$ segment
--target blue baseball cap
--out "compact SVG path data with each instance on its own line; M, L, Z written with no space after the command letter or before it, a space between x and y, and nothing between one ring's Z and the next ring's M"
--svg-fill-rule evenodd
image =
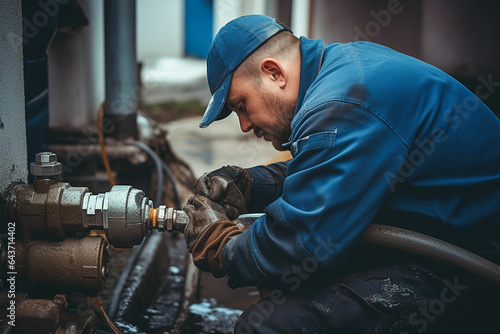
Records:
M237 67L252 53L267 40L279 32L284 30L291 31L286 25L280 23L274 18L262 15L247 15L232 20L219 30L212 43L207 56L207 76L209 86L212 96L199 126L202 128L209 126L213 121L224 119L232 112L226 105L226 101L232 79L233 74Z

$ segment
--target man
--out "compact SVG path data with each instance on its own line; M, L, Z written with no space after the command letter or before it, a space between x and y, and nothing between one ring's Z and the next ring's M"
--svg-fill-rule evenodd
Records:
M396 226L445 240L500 264L500 122L483 103L459 83L441 71L425 63L382 46L366 42L326 44L322 41L295 37L286 26L267 16L251 15L235 19L222 28L213 41L207 61L209 86L213 96L200 124L203 128L236 112L243 132L253 131L279 150L290 150L293 158L287 162L247 169L227 166L201 177L195 184L196 194L184 209L192 218L184 235L196 265L218 277L226 276L230 287L251 285L272 290L271 295L245 311L235 326L235 333L428 333L498 331L498 323L488 310L499 310L495 287L464 271L403 253L372 248L357 242L369 224L377 223ZM247 230L229 220L247 212L266 212Z

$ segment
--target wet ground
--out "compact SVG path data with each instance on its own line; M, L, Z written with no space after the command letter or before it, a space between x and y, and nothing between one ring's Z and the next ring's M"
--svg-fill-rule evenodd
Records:
M112 271L107 289L102 294L103 302L116 326L124 333L145 333L149 334L174 333L202 334L209 333L228 334L233 332L234 323L243 310L261 297L255 288L247 288L232 290L227 287L224 279L215 279L209 274L199 272L193 265L190 256L187 252L184 239L180 233L164 235L161 243L147 245L140 249L111 251L111 259ZM168 250L161 252L163 256L156 256L150 264L145 263L144 256L155 249L162 249L164 244ZM102 324L96 333L103 334L113 333ZM117 301L113 301L114 296L119 289L123 290ZM119 280L126 278L123 288L119 288ZM151 298L145 295L153 291L155 295ZM148 272L148 277L141 276L140 272ZM126 268L131 265L133 269L129 274ZM160 266L162 271L154 272ZM150 282L161 282L154 285ZM112 308L118 308L117 312Z

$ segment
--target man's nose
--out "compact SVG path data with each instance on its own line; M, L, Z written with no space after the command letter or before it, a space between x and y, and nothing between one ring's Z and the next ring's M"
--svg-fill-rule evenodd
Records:
M253 126L253 125L249 120L246 114L242 113L238 113L238 115L240 123L240 127L243 132L248 132L252 130Z

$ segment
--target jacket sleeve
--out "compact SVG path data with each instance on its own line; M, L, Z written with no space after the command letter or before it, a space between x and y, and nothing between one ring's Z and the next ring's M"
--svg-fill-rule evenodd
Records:
M264 209L271 203L281 196L283 188L283 184L286 177L286 172L288 161L270 164L265 166L259 166L246 169L252 178L253 184L251 195L248 207L248 212L264 212Z
M265 287L282 287L292 289L298 288L305 274L315 275L326 269L330 270L342 264L352 247L384 202L394 190L394 178L398 176L399 165L408 155L408 145L401 140L391 126L367 109L356 104L331 100L318 106L295 118L292 124L294 131L291 144L292 159L287 165L287 175L283 187L283 194L265 210L265 215L258 219L251 228L228 242L223 251L224 267L229 278L228 283L231 287L250 285Z

